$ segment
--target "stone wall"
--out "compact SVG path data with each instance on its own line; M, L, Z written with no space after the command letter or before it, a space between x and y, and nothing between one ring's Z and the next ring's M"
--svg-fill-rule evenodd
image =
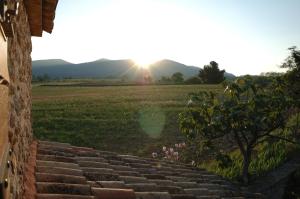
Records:
M25 164L28 157L29 146L33 139L31 125L31 52L32 48L31 41L30 30L25 8L22 0L20 0L19 13L13 20L13 25L15 30L15 34L13 38L9 38L8 43L8 63L10 78L10 115L9 138L13 151L13 162L14 170L11 177L11 189L13 198L22 198L24 188L23 181L23 176Z

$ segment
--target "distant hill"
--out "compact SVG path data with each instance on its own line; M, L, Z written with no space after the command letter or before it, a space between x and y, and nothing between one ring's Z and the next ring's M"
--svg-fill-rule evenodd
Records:
M34 76L40 76L47 75L51 78L118 78L126 77L130 80L134 80L138 79L142 77L146 74L151 76L153 79L157 80L164 76L170 76L176 72L181 72L185 78L189 78L198 74L200 68L193 66L189 66L170 60L162 60L155 63L150 66L148 70L136 67L133 61L128 59L120 60L115 60L101 59L91 62L76 64L70 63L66 61L58 59L52 59L48 60L38 60L32 62L32 72ZM225 73L225 77L230 78L234 78L235 76L229 73Z

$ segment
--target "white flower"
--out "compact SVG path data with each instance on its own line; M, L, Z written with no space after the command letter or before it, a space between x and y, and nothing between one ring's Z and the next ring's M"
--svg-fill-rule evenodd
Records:
M166 146L163 146L163 151L165 152L167 150Z
M193 159L191 163L194 167L195 165L195 161Z
M185 147L186 145L184 141L182 144L182 147Z
M194 104L193 103L192 99L190 99L187 104L188 105Z
M173 153L175 151L173 150L175 149L171 148L169 149L170 153Z
M157 153L153 152L152 155L153 158L155 158L159 155Z
M229 90L229 86L227 86L224 91L224 93L228 91Z
M179 146L179 144L175 144L175 147L178 148Z
M175 156L179 156L179 153L178 152L174 152L173 155Z

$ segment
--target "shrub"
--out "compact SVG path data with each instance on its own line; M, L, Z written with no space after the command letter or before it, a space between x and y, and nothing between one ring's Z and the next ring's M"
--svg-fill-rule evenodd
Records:
M242 157L242 161L234 166L238 168L242 165L241 174L244 183L248 185L249 179L249 169L251 162L251 158L256 148L260 143L264 143L270 139L278 141L279 140L294 142L294 140L286 137L282 134L287 124L287 114L289 109L292 105L291 100L285 96L281 79L277 78L275 82L270 86L267 89L253 83L253 81L250 77L238 79L234 82L227 83L224 95L218 96L210 92L202 92L191 94L191 98L192 102L186 111L180 114L180 126L181 130L191 142L198 142L201 147L197 150L202 150L213 151L223 145L216 146L216 144L224 142L224 140L233 141L234 147L238 148ZM219 154L215 152L211 155Z

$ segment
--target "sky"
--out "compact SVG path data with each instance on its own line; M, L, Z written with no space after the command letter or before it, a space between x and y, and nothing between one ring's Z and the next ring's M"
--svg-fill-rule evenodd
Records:
M255 74L272 71L282 71L279 66L288 55L288 48L292 46L300 46L300 28L299 24L300 14L300 0L75 0L59 0L52 34L44 33L43 38L33 38L33 49L32 56L33 60L48 59L62 59L74 63L88 62L103 58L110 59L133 59L137 64L146 65L162 59L170 59L188 65L202 67L213 60L219 63L220 68L236 75Z

